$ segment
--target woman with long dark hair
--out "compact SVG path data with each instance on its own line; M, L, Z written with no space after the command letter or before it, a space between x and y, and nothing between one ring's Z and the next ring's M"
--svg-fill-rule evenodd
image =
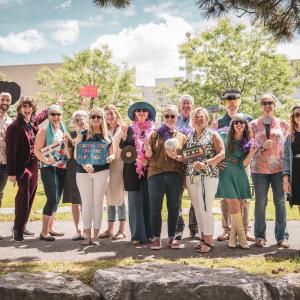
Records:
M216 195L219 198L225 199L227 202L232 220L229 242L229 247L234 249L237 245L237 235L238 237L240 248L249 249L246 238L243 225L241 211L241 200L251 198L250 187L248 177L245 169L249 164L256 150L256 146L251 139L251 136L248 122L242 114L237 114L232 118L228 134L221 133L225 146L225 160L223 166L225 167L220 172L218 189Z
M283 186L284 192L289 194L288 200L291 207L294 205L298 205L299 212L300 214L300 188L299 184L300 180L300 104L296 104L292 109L292 112L290 116L290 132L285 141L284 148L284 158L283 181Z

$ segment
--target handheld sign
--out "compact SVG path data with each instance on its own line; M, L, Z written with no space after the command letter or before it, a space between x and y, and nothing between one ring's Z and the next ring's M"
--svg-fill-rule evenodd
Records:
M187 163L196 161L203 157L204 156L204 152L202 147L198 146L192 146L194 147L183 148L182 151L183 159L183 163Z
M98 97L98 91L96 86L85 86L80 88L80 96L85 97Z
M48 157L52 156L53 153L60 150L61 146L61 142L59 141L55 141L55 142L45 147L40 150L42 154L46 157Z
M109 144L105 141L95 142L89 142L86 141L78 143L76 157L77 157L76 161L80 164L102 165L106 165L107 153L107 144Z

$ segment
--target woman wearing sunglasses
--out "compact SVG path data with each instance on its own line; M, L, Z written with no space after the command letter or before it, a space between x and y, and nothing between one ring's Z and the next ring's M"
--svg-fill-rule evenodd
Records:
M277 100L275 96L271 94L266 94L261 97L260 102L262 112L262 116L250 122L250 126L255 142L258 146L251 162L251 171L255 192L255 212L254 214L255 220L254 224L255 242L256 247L263 247L266 243L266 221L265 214L268 198L268 191L271 184L273 194L273 200L275 208L275 236L278 246L282 248L289 248L288 239L289 236L287 231L285 199L285 194L283 189L282 178L283 165L284 143L286 137L289 131L289 126L287 122L274 116L275 108Z
M232 221L229 242L229 247L234 249L237 245L237 236L241 248L248 249L249 247L246 239L241 212L242 206L242 200L251 198L250 187L248 177L245 169L249 164L256 150L256 145L251 141L249 125L243 114L238 114L232 117L228 133L221 133L221 136L224 141L225 147L225 159L221 165L218 188L216 195L217 198L222 198L227 202Z
M124 191L123 170L123 162L120 155L122 150L119 147L121 136L121 130L122 118L120 114L115 106L110 104L104 107L106 121L108 126L108 131L109 135L112 140L114 147L115 160L110 164L110 173L109 180L106 197L107 203L108 225L107 229L99 235L99 238L112 238L113 240L117 240L125 238L126 211L125 202L125 194L128 194ZM119 228L116 234L113 233L116 217L118 211Z
M74 157L74 153L75 141L76 137L80 134L80 132L86 129L88 125L89 117L89 113L84 110L79 110L72 113L71 123L74 129L70 132L69 143L70 152L71 158L67 162L67 169L64 188L62 203L71 203L72 214L73 220L75 227L75 233L72 237L72 241L80 240L84 239L84 235L79 226L81 211L81 206L82 202L76 181L76 177L77 163Z
M82 201L82 215L84 230L87 239L82 243L85 245L98 245L98 237L102 222L103 206L103 200L107 187L109 175L109 164L114 160L113 147L111 140L108 135L107 125L105 119L105 114L103 110L99 108L93 108L90 112L89 129L81 132L76 139L75 150L75 158L77 158L76 152L78 143L86 141L89 142L101 142L106 146L107 154L106 163L93 165L90 164L78 165L76 179ZM92 234L92 227L93 229L93 237Z
M214 224L212 209L213 200L214 200L217 189L219 177L219 171L217 164L224 159L225 155L224 146L222 139L218 133L207 127L209 118L207 110L201 107L198 107L193 110L191 114L193 133L189 136L186 144L187 148L194 147L198 147L203 151L203 155L195 162L188 162L186 169L186 178L188 193L194 207L199 229L202 237L201 242L197 247L197 251L201 253L206 253L211 251L214 246L213 242Z
M149 158L145 152L145 145L144 143L152 130L152 124L155 120L156 112L153 106L146 102L136 102L129 107L128 112L128 116L132 122L131 126L121 125L122 133L119 146L122 150L126 146L132 146L135 148L137 156L134 162L128 163L124 163L123 175L125 191L128 191L128 201L129 223L131 234L131 243L134 245L141 244L152 241L152 228L150 219L149 196L148 192L147 175L149 162Z
M284 148L284 158L283 181L283 188L285 192L289 194L288 198L290 206L297 205L300 213L300 184L299 186L300 178L300 104L296 104L292 109L292 113L290 116L290 132L288 136L285 141Z
M71 158L68 143L68 139L66 127L62 121L63 110L60 105L54 104L49 107L48 112L48 118L49 122L47 128L41 128L36 137L34 147L34 153L40 162L41 177L43 184L47 200L43 209L42 224L42 230L40 236L40 240L50 241L54 241L56 236L61 236L65 234L53 229L53 223L56 210L63 192L65 179L67 159ZM48 146L50 147L55 146L52 151L50 148L48 152L44 152L44 148Z
M150 200L150 210L154 241L151 247L152 250L158 250L162 248L161 237L162 218L161 213L164 196L166 195L168 214L168 246L175 249L180 248L179 241L175 239L175 232L179 213L181 192L183 188L182 156L180 152L186 141L186 136L176 130L176 121L178 114L177 106L172 105L167 105L163 112L163 125L153 132L148 140L145 144L146 156L150 158L148 174L148 184ZM171 149L165 147L165 142L167 143L170 139L174 139L176 145Z

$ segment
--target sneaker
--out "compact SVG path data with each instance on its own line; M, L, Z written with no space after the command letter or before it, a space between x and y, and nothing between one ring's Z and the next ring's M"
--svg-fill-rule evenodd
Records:
M178 240L174 239L170 239L168 244L170 248L175 249L180 249L180 242Z
M35 234L27 229L26 227L23 232L23 235L30 236L34 236Z
M151 246L151 250L160 250L162 247L161 241L160 239L156 239L156 241L155 239Z
M13 241L20 242L24 241L23 233L21 232L19 232L15 230L12 228L12 238L15 240Z
M181 240L183 235L183 231L177 231L175 234L175 239L177 240Z

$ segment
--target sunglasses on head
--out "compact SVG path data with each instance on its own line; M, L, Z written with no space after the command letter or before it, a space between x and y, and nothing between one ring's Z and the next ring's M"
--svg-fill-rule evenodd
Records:
M49 114L53 117L58 116L58 117L62 115L61 113L55 113L53 112Z
M266 105L270 106L274 104L274 102L272 101L269 101L265 102L261 102L262 107L263 106L268 106Z
M91 115L90 118L93 119L97 119L95 118L99 119L97 120L102 119L102 117L98 115Z
M296 112L292 115L296 118L299 118L300 117L300 113L298 112Z
M232 122L234 126L235 125L242 124L240 125L245 124L245 121L244 121L237 120Z
M136 109L135 112L139 112L137 113L142 112L148 112L148 110L146 109Z
M164 118L169 119L169 118L174 119L177 117L174 115L170 115L166 114L165 116L164 114Z

